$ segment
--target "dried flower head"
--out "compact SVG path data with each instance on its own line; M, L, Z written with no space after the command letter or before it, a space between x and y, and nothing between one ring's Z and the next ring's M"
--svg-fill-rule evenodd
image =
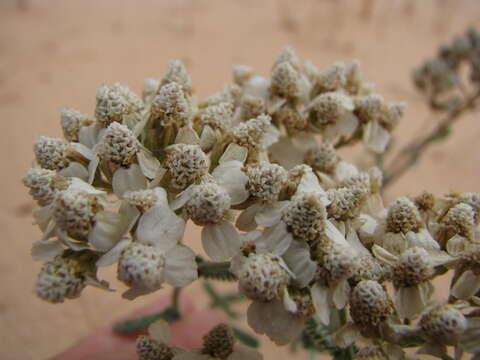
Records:
M246 187L252 197L267 202L272 202L276 200L287 179L287 173L285 169L278 165L267 162L261 162L256 166L247 168L246 172L248 177L248 181Z
M287 225L290 232L296 237L309 241L313 241L323 232L327 218L327 212L325 206L321 197L314 194L306 194L297 197L285 208L282 215L282 219Z
M473 237L472 232L476 224L475 218L476 214L474 209L469 205L465 203L460 203L449 209L445 216L442 218L441 223L452 235L457 234L469 238Z
M58 192L67 189L70 183L69 179L57 174L55 171L46 169L30 168L23 180L24 185L30 189L29 194L36 200L40 206L45 206L51 204Z
M202 124L206 125L210 125L212 128L226 130L230 125L232 121L233 113L233 104L226 102L221 103L209 106L203 109L200 118Z
M245 260L238 275L239 279L239 289L243 294L253 300L257 300L265 302L270 301L278 297L283 290L288 284L289 280L289 276L283 265L283 260L276 256L269 254L257 254L251 253Z
M175 124L179 127L185 126L188 122L190 117L190 106L185 96L182 86L175 82L170 82L160 87L158 94L154 96L151 105L151 113L154 119L158 119L163 126L167 126Z
M44 169L53 170L60 170L65 168L69 165L70 161L68 158L69 143L66 140L58 138L53 138L44 136L40 136L36 138L34 145L34 151L36 158L37 163Z
M346 67L344 62L338 61L332 65L323 72L318 75L317 83L316 85L320 90L322 92L334 91L345 87L347 81L346 72Z
M296 99L300 94L300 75L290 63L286 61L284 61L277 64L272 70L271 78L270 91L271 95L289 99Z
M191 79L184 64L181 60L176 59L169 62L167 72L167 74L162 78L160 86L163 86L170 83L176 83L181 86L183 90L186 94L190 94L193 92L192 83Z
M362 328L374 328L387 319L393 312L393 304L383 286L377 282L372 280L363 280L357 284L351 293L350 298L350 314L354 323Z
M65 231L72 237L78 240L85 240L88 238L88 234L95 222L94 220L96 213L104 209L97 195L90 194L83 190L79 189L69 189L58 193L53 204L53 216L58 227L64 231Z
M142 335L137 338L136 343L136 350L139 360L171 360L174 358L175 354L171 347L165 344L162 344L144 335Z
M274 119L285 126L288 132L294 134L299 132L305 130L308 124L307 118L300 112L295 108L291 106L283 106L278 110L274 113Z
M139 150L139 145L137 140L128 127L119 123L115 122L110 124L106 130L102 139L97 148L98 154L102 160L113 164L117 166L128 166L135 162L137 153Z
M327 191L328 196L330 203L327 208L329 217L331 217L337 220L342 220L350 218L353 218L359 214L360 208L367 193L363 187L353 186L351 187L344 187L337 189L331 189Z
M246 93L241 99L240 106L240 118L245 121L251 119L255 118L262 114L266 112L265 101L260 97L253 96Z
M183 190L188 186L201 180L208 170L208 158L198 145L176 144L170 146L166 149L167 154L164 166L169 172L171 177L171 184L174 189Z
M337 165L340 160L332 144L330 143L323 143L318 146L307 151L304 158L305 163L310 166L315 170L329 174L333 173Z
M158 289L164 281L164 277L165 257L163 252L151 245L134 242L122 251L118 264L118 269L117 273L118 279L122 281L129 286L137 288L143 288L151 290Z
M407 287L417 285L431 278L434 272L434 270L427 250L419 247L413 247L404 251L404 252L400 257L399 261L393 269L393 282L396 287Z
M203 338L203 342L202 353L207 354L217 359L221 360L225 360L233 353L234 349L235 339L232 331L230 327L224 324L219 324L207 333Z
M234 128L232 133L234 140L234 142L241 146L255 149L264 147L266 138L271 127L271 117L268 115L261 115L256 118L251 119L246 122L240 124Z
M143 103L140 98L136 95L126 86L116 83L111 86L112 87L103 86L98 89L96 97L96 103L95 116L100 124L104 127L106 127L113 122L123 122L124 116L140 111L143 107Z
M406 233L410 231L418 232L423 225L421 217L419 212L417 208L413 202L406 197L400 197L393 202L389 208L386 221L387 225L387 231L394 233Z
M159 199L156 193L153 189L143 189L145 190L128 191L123 194L123 199L127 201L128 203L137 207L143 211L147 210L155 205Z
M34 289L35 294L42 299L54 303L62 303L65 298L72 299L78 297L86 285L85 281L85 277L78 262L75 260L60 256L57 256L55 259L44 264L38 276Z
M223 219L227 211L230 207L231 201L230 197L225 189L213 182L207 182L199 185L195 185L190 198L185 205L185 209L188 215L195 224L203 226L209 224L214 224Z
M350 248L346 246L336 245L338 244L333 244L324 249L325 253L322 260L322 265L324 269L328 271L329 279L332 283L342 279L347 279L353 276L357 270L358 265L356 253Z
M321 128L336 123L344 118L354 108L352 99L348 96L340 92L327 92L316 97L309 106L310 109L309 116L310 121L316 126Z
M446 343L450 344L456 340L467 328L467 320L461 311L452 306L453 305L440 305L435 307L422 316L419 322L419 325L427 338L439 343Z
M74 142L78 142L79 138L79 132L82 127L90 125L93 121L89 116L82 113L76 110L72 109L61 109L61 125L65 139Z

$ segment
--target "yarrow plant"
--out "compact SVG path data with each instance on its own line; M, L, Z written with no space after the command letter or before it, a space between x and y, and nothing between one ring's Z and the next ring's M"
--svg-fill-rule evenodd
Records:
M177 307L180 290L198 279L238 282L238 294L219 295L209 281L204 286L217 307L221 307L232 320L239 316L230 306L240 299L248 300L247 321L254 333L267 335L277 345L300 345L312 353L326 351L336 359L401 359L409 356L405 349L416 348L418 353L449 359L467 353L480 357L480 193L451 193L440 198L426 191L414 197L400 197L385 206L382 194L384 175L379 167L358 167L342 158L337 149L359 143L378 157L391 147L392 133L403 115L404 103L388 102L363 80L358 62L338 62L321 72L311 62L302 63L291 48L284 48L273 64L270 76L263 76L246 66L234 66L233 83L200 102L195 95L190 77L182 61L172 60L163 79L147 79L141 98L124 85L103 86L97 91L94 117L67 108L60 112L64 138L38 137L34 146L36 161L23 180L40 207L33 214L43 236L32 246L33 259L45 262L34 288L35 295L54 304L80 296L86 285L111 290L111 286L96 275L100 267L116 264L118 279L129 288L121 296L130 299L161 290L167 283L175 288L172 305L161 313L117 325L118 332L149 327L149 334L137 339L138 357L143 360L225 359L263 359L260 353L249 346L257 346L256 338L242 330L221 323L205 335L201 349L179 349L170 344L168 323L182 316ZM442 52L444 59L422 67L415 73L415 81L437 106L445 90L451 90L457 81L438 69L454 68L466 58L473 66L472 81L478 81L480 34L472 30L449 49ZM452 274L449 295L441 301L433 301L434 279L447 273ZM188 220L201 227L202 255L190 249L192 239L183 239ZM447 101L450 111L458 111L459 101Z

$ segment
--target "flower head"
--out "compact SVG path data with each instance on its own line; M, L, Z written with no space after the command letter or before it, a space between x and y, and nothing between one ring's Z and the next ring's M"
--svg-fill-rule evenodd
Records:
M53 138L44 136L40 136L36 138L34 145L34 152L38 163L42 168L50 170L61 170L65 168L69 165L70 161L68 158L68 154L69 144L66 140L58 138Z
M198 145L176 144L170 146L166 149L167 155L164 165L171 175L171 184L173 188L180 190L184 189L191 184L199 182L208 171L208 158Z

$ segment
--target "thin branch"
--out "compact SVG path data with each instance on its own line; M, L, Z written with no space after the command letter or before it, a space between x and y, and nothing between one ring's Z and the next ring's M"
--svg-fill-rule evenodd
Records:
M480 90L467 99L463 106L451 112L430 132L421 138L406 145L400 150L397 156L393 159L392 164L393 169L386 172L384 184L384 189L391 185L396 181L419 160L426 149L434 142L442 138L447 134L454 122L460 119L463 114L468 110L475 108L476 102L480 97Z

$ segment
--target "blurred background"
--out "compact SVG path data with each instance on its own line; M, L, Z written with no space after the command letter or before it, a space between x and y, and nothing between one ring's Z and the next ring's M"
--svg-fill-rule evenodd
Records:
M0 359L45 359L57 353L92 331L154 299L158 294L150 295L131 303L121 298L119 293L105 293L91 287L86 289L81 298L56 306L42 302L33 296L31 290L41 264L32 262L29 255L31 243L39 238L40 232L31 224L34 205L20 181L33 160L32 144L36 135L61 136L59 109L71 107L93 115L96 89L104 83L121 82L140 94L145 77L162 77L169 59L181 58L188 66L198 97L208 96L230 81L232 64L245 63L266 74L283 45L292 45L302 59L309 59L321 69L340 59L359 59L365 79L376 84L377 91L389 101L407 101L408 109L396 133L396 147L434 125L426 105L414 88L410 78L411 70L434 53L442 42L447 42L470 26L480 27L480 2L476 0L389 0L336 1L332 0L258 1L195 0L155 1L84 0L80 1L42 0L0 0L0 158L2 166L0 227L3 247L0 253ZM403 195L415 195L425 189L440 194L453 190L464 191L479 191L480 125L476 114L461 119L450 137L439 146L431 146L422 161L388 191L387 198ZM266 359L281 357L287 350L274 347L266 338L262 338ZM196 285L186 288L187 295L195 296L198 308L208 304ZM199 238L197 229L190 227L187 233L187 243L198 249ZM123 286L115 282L115 269L106 269L101 275L112 281L114 287L123 291ZM351 161L362 161L354 152L347 156Z

